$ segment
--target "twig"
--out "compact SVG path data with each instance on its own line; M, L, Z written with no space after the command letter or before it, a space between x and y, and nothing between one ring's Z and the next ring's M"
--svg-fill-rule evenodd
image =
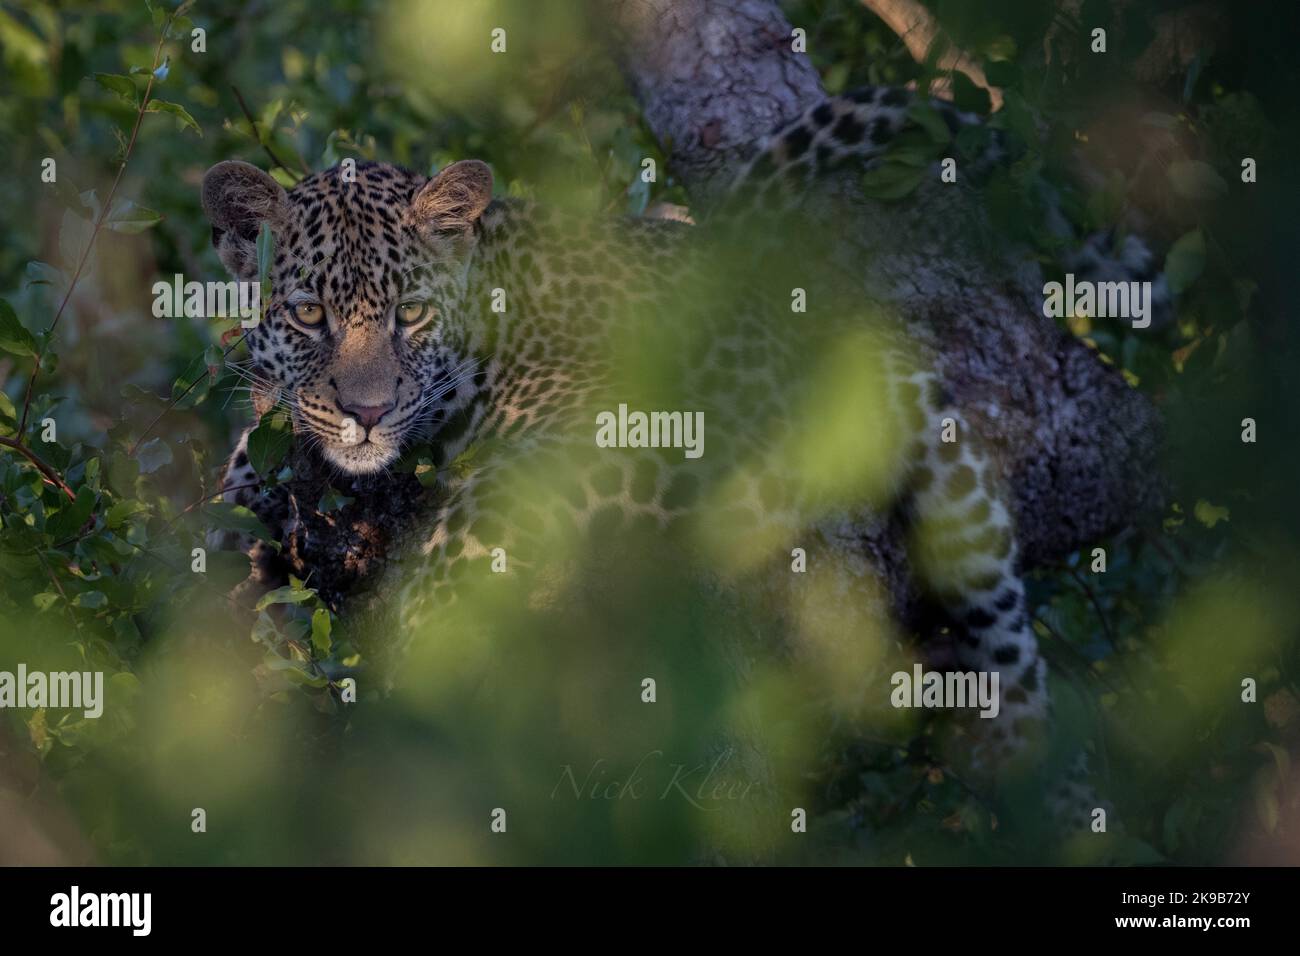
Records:
M35 555L62 598L70 616L78 633L81 634L82 630L81 624L74 611L72 603L57 576L44 557L37 548Z
M205 375L200 375L178 395L169 401L166 405L150 423L133 444L127 453L127 457L134 457L145 438L160 421L169 412L193 390ZM247 330L229 346L224 350L222 355L223 359L241 343L247 335Z
M127 146L109 192L94 223L91 235L83 250L71 280L50 325L45 332L44 342L38 350L26 387L21 418L14 440L0 438L0 445L15 449L37 467L46 481L62 490L74 502L76 495L54 468L44 462L23 441L29 417L35 382L39 374L44 353L75 289L93 249L95 242L105 220L111 210L114 198L134 149L151 94L162 50L175 14L169 14L161 29L153 61Z
M73 293L94 246L98 234L112 207L113 200L134 149L151 94L162 48L172 21L172 15L169 15L161 30L153 62L128 143L112 185L96 219L89 239L82 253L69 285L52 321L45 334L45 345L49 342ZM39 373L45 348L44 344L38 353L27 385L20 425L17 433L21 442L28 419L34 384Z
M232 84L231 88L238 103L251 128L254 137L262 147L274 165L284 170L297 180L304 178L299 173L282 162L259 132L257 124L238 88Z
M165 526L163 531L169 531L177 521L200 506L227 492L253 488L261 488L264 484L263 480L236 485L223 487L205 495L191 503L169 520ZM294 480L280 482L278 486L288 486L305 483L304 481Z
M31 462L40 472L45 481L63 491L71 500L75 501L76 495L54 468L46 463L33 451L20 441L8 438L0 437L0 446L12 448Z

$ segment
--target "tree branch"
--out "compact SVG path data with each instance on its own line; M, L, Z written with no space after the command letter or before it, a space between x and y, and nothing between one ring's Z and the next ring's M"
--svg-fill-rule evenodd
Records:
M12 439L0 437L0 446L11 448L23 456L37 468L46 482L62 491L71 500L75 501L76 495L55 469L44 461L22 442Z
M707 204L729 185L735 168L763 136L825 98L819 79L808 58L791 54L792 27L774 4L764 0L613 0L608 5L611 40L626 77L643 108L645 118L665 148L674 171L687 184L696 200Z
M1000 89L990 86L981 66L968 54L943 37L937 23L924 6L915 0L862 0L863 4L884 22L902 41L916 62L925 63L937 41L941 50L936 61L938 68L950 73L954 71L964 73L974 84L988 91L993 110L1001 109L1003 97ZM937 81L931 84L930 95L946 96L950 87L948 83Z
M1131 523L1157 506L1163 490L1154 465L1161 426L1152 405L1078 340L1041 315L1041 273L1034 262L992 262L966 230L951 228L953 223L982 221L967 191L929 180L903 203L865 202L854 176L833 182L824 212L848 224L834 255L845 274L861 276L862 303L891 310L933 355L950 394L999 451L1011 480L1021 554L1027 565L1050 562ZM792 26L771 0L605 0L616 55L677 175L700 206L714 201L753 144L826 97L807 57L792 51ZM902 558L886 527L864 534L867 548L888 573Z

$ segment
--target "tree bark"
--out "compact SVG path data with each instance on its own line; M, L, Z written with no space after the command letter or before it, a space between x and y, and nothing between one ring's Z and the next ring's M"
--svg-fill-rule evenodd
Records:
M607 4L613 49L653 131L669 155L671 167L699 203L709 205L732 181L736 167L753 149L758 140L826 97L816 72L807 58L790 54L791 27L775 4L764 0L725 0L719 4L702 0L613 0Z
M832 212L852 219L837 253L851 274L861 275L863 299L896 313L915 337L932 351L950 394L998 450L1013 487L1020 549L1026 565L1048 563L1155 513L1163 492L1156 465L1161 427L1154 407L1076 338L1040 314L1042 277L1033 261L992 261L968 229L954 230L950 224L979 222L979 209L970 191L927 181L903 204L866 201L847 176L832 185ZM606 0L614 51L655 135L669 154L670 167L702 210L713 204L760 139L826 97L808 57L792 52L792 26L771 0ZM898 550L872 537L886 532L867 532L869 547L888 561Z

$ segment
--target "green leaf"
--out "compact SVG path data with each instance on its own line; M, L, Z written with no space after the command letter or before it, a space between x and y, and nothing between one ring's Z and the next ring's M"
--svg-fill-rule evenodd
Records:
M898 165L907 166L923 170L939 158L932 148L919 148L914 146L899 150L891 149L888 158L889 163Z
M91 222L97 221L102 211L102 207L95 189L81 191L78 195L78 201L81 207L85 209L88 214L82 217ZM73 209L74 212L80 213L78 209Z
M105 517L106 526L110 529L117 529L133 515L148 511L148 507L144 502L133 499L124 499L116 502L108 511Z
M90 488L83 486L78 491L75 501L69 502L48 520L45 531L57 542L76 535L92 513L96 498L95 494Z
M1034 109L1022 94L1014 90L1004 91L1003 108L996 113L991 121L992 125L1007 131L1023 142L1029 144L1037 142L1039 137Z
M94 78L99 85L113 92L133 106L137 106L137 90L135 84L128 76L117 74L95 73Z
M263 108L260 123L261 127L269 131L274 130L284 109L284 100L279 98L269 101Z
M213 344L205 348L203 360L208 372L209 378L214 381L225 364L225 352L219 345Z
M439 471L434 465L432 459L425 457L421 457L414 462L411 470L423 488L431 488L437 486L442 479Z
M987 61L984 65L985 76L989 84L994 87L1003 88L1015 86L1019 83L1021 73L1019 67L1013 62L1009 60L997 60L995 61Z
M318 608L313 611L311 640L314 648L322 656L328 656L332 647L332 622L329 610L325 608Z
M260 611L273 604L300 604L312 599L316 596L314 591L290 586L284 586L275 589L262 596L255 606L255 610Z
M952 137L947 125L937 110L928 101L918 100L908 110L908 118L924 129L934 143L942 145L948 143Z
M250 573L250 562L248 556L238 551L210 551L206 554L206 570L203 576L208 587L224 593L229 591L246 579Z
M1164 265L1164 271L1171 291L1176 295L1182 293L1202 274L1206 259L1206 248L1204 236L1200 229L1195 229L1180 237L1173 245L1167 254Z
M1197 520L1207 528L1213 528L1219 521L1228 521L1230 517L1230 511L1227 507L1217 506L1204 499L1200 499L1195 504L1193 513Z
M110 487L123 496L127 496L133 492L140 470L139 462L134 458L129 456L123 451L116 451L110 454L108 461L107 475Z
M957 109L967 112L972 112L983 116L988 114L991 110L991 97L986 89L977 85L962 72L954 71L951 75L953 94L953 104Z
M985 155L990 145L993 134L990 128L984 124L965 126L959 129L954 140L959 154L971 159L978 159Z
M274 237L269 223L262 221L256 243L258 274L263 300L270 297L270 275L274 253Z
M1183 160L1172 163L1169 167L1167 174L1174 189L1180 196L1199 201L1213 199L1226 195L1228 188L1226 183L1213 167L1204 162L1193 160Z
M5 392L0 391L0 428L2 428L7 432L15 432L17 427L18 414L16 408Z
M25 286L40 285L61 286L66 280L66 276L61 270L54 266L44 262L33 260L28 262L25 269L26 281Z
M174 460L170 447L160 438L154 438L142 444L136 454L136 460L140 463L140 474L150 474L169 464Z
M165 112L175 116L181 129L192 129L202 137L202 129L189 112L183 107L178 104L162 100L151 99L146 108L146 112Z
M202 511L208 519L215 530L225 530L249 534L278 548L279 544L255 513L246 507L222 501L209 504Z
M183 374L173 381L171 401L177 409L192 408L203 402L209 393L213 380L206 362L206 349L204 354L191 361Z
M355 498L345 496L331 487L327 487L320 499L317 506L317 511L321 513L328 513L342 508L353 503Z
M104 607L108 602L107 596L101 591L95 590L79 593L72 603L77 607L92 609L96 609Z
M130 234L142 232L162 221L162 217L159 213L138 205L131 200L123 198L115 201L105 222L108 228L116 232Z
M50 592L41 592L33 596L32 601L39 611L46 611L58 601L59 597L56 593Z
M272 657L267 663L268 670L279 673L291 682L317 688L324 688L329 682L328 678L324 676L314 676L305 669L303 665L277 657Z
M265 478L271 475L292 447L293 434L289 417L282 409L272 409L262 416L258 426L249 434L247 442L247 452L250 464L259 475Z
M133 674L127 671L121 671L111 676L108 680L108 684L112 691L112 699L121 700L121 695L128 695L132 698L141 693L143 688L138 678ZM118 618L119 622L124 620L128 622L129 627L124 629L129 631L134 638L139 634L138 628L131 623L129 618ZM117 622L115 622L115 630L117 630Z
M132 383L128 383L119 390L120 397L133 405L145 405L161 409L168 406L167 400Z
M926 175L926 169L899 163L885 162L863 174L862 187L865 195L871 198L888 201L898 200L904 198L915 190Z
M15 355L36 357L37 353L36 341L32 335L20 322L14 310L7 301L0 299L0 348Z

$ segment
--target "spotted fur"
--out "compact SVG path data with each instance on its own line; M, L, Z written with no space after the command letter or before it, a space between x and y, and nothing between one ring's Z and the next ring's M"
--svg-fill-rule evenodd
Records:
M873 325L851 298L830 290L805 318L790 315L790 276L819 290L815 228L777 252L733 248L733 241L710 243L710 227L649 220L580 221L532 203L491 199L488 169L473 161L452 165L432 179L384 164L360 163L352 181L336 166L287 191L247 164L221 163L205 179L204 198L221 258L238 278L253 277L257 229L270 222L276 241L270 310L248 338L257 388L292 409L296 433L344 474L368 474L387 468L411 442L430 440L439 466L474 448L491 449L447 489L423 549L423 562L400 597L408 622L454 603L465 580L487 573L494 548L509 555L511 574L540 570L554 536L575 533L602 543L645 529L706 552L712 530L752 560L732 573L767 580L772 590L791 588L787 559L792 547L804 547L835 593L860 593L870 569L855 540L839 531L863 509L901 505L912 518L915 569L957 626L959 666L1001 675L1000 717L976 728L976 766L994 770L1030 747L1048 712L1047 673L1029 619L1006 492L999 468L959 409L948 404L926 359ZM788 203L824 171L851 162L874 163L908 121L911 93L880 89L822 103L763 143L739 177L727 214L763 231L751 217ZM862 411L864 441L882 456L879 487L857 499L791 464L789 451L810 421L796 411L815 385L809 367L844 349L856 350L862 379L878 385ZM593 442L595 414L619 405L703 410L711 444L698 461L669 449L598 449ZM670 344L679 374L667 392L639 391L622 375L617 353L629 334L647 350ZM258 490L241 441L225 478L230 498L275 516L278 503ZM1079 825L1095 799L1072 778L1056 796ZM411 301L428 304L430 318L416 329L400 326L396 310ZM325 318L315 329L295 320L294 305L319 303ZM940 116L954 129L977 120L939 103ZM995 136L981 164L999 162L1003 147ZM344 435L347 419L364 426Z

